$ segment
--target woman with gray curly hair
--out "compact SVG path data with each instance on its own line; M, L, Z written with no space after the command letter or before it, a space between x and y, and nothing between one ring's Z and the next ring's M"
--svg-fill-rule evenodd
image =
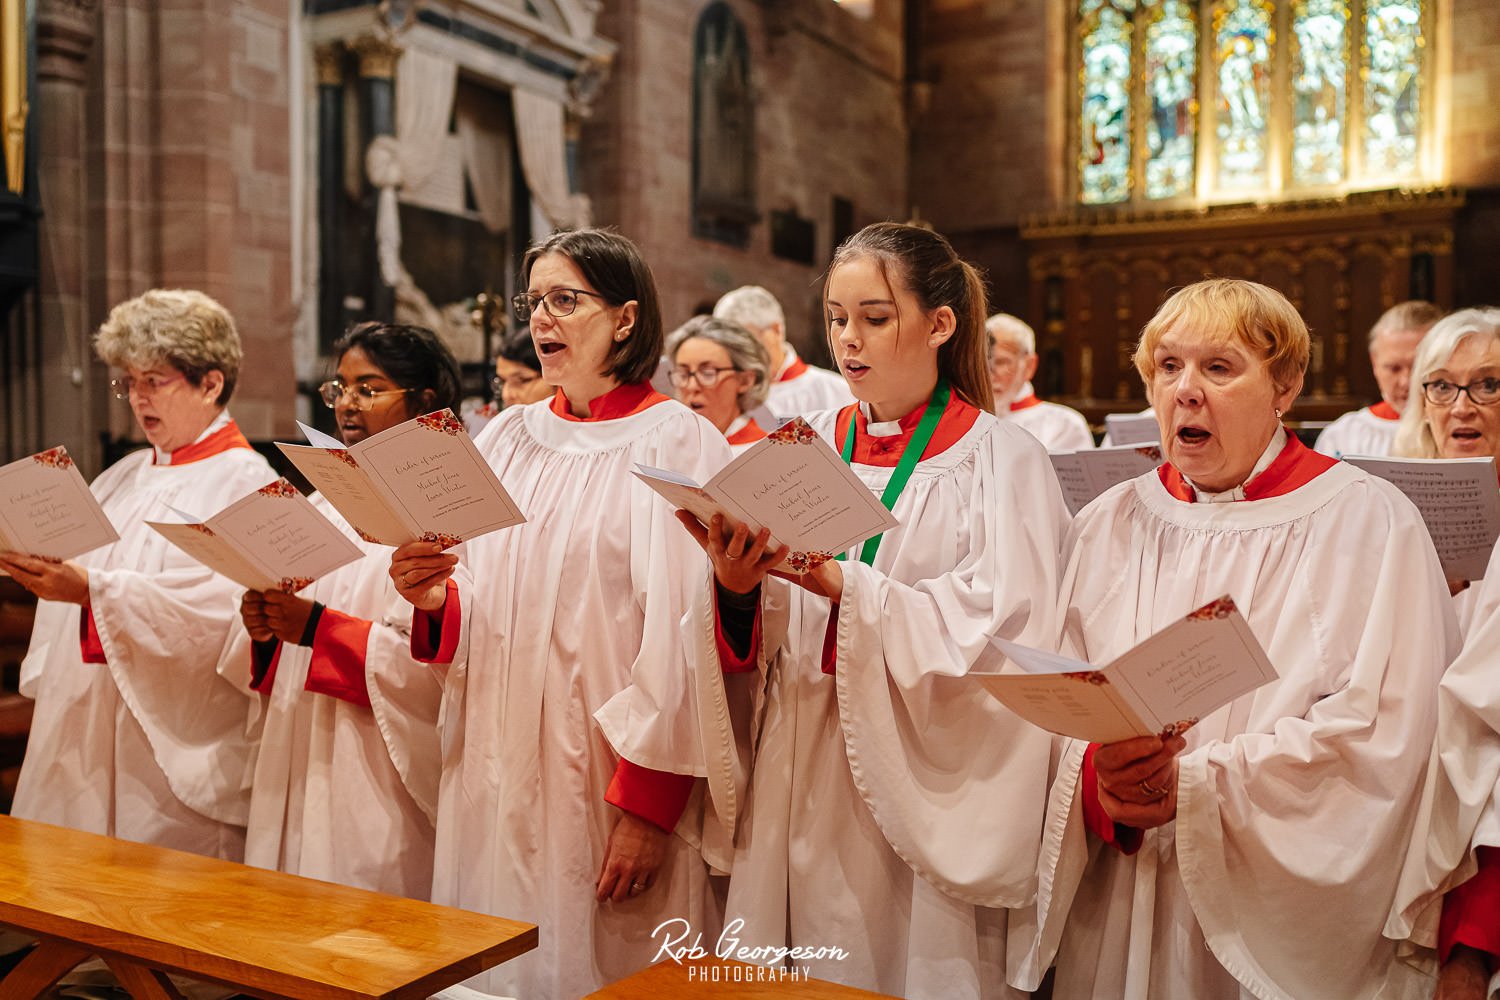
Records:
M37 706L12 812L18 816L117 837L237 860L242 856L247 803L242 781L249 748L245 732L251 690L217 672L237 609L238 587L178 550L144 522L169 515L168 507L206 517L276 477L271 467L249 444L225 409L237 381L242 347L232 319L223 306L197 291L154 290L114 307L95 338L98 355L123 373L113 381L116 397L127 400L150 447L129 455L97 476L91 488L121 538L74 561L58 563L0 552L0 566L40 599L20 688Z
M708 316L695 316L671 334L666 340L666 357L672 362L668 373L680 401L711 422L725 436L736 455L768 433L750 416L766 399L769 386L769 358L763 346L748 330L736 323Z

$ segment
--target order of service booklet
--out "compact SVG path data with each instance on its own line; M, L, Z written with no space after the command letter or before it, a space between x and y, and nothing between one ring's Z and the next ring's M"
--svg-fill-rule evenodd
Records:
M181 550L214 571L253 591L278 590L293 594L323 576L362 557L362 551L284 478L246 495L204 521L170 507L182 522L145 522Z
M748 525L753 533L764 527L771 531L771 548L784 543L792 549L780 568L802 574L877 534L899 526L899 522L839 456L801 417L796 417L741 454L704 485L667 470L639 466L635 475L674 506L686 510L706 525L716 513Z
M1440 559L1446 577L1471 581L1483 578L1500 530L1500 494L1494 458L1436 459L1395 458L1345 455L1344 461L1392 483L1410 499L1423 517Z
M82 477L65 448L57 446L0 467L0 550L60 561L73 558L116 541L120 537Z
M1020 672L974 672L991 694L1022 718L1053 733L1091 742L1109 743L1141 736L1181 734L1218 708L1279 677L1231 598L1224 595L1160 630L1102 668L1063 655L1037 650L995 637L990 640Z
M1049 456L1071 514L1075 515L1097 497L1112 487L1151 471L1162 463L1162 453L1159 445L1127 446L1054 453Z
M311 445L277 444L279 448L366 541L395 547L413 541L434 541L447 548L478 536L525 522L525 518L450 409L415 417L345 449L338 440L299 423Z

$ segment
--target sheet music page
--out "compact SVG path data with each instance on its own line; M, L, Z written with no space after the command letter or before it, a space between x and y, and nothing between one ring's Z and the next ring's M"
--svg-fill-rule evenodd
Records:
M1415 459L1345 456L1343 460L1397 486L1418 508L1435 545L1446 577L1473 581L1482 579L1500 531L1500 489L1497 485L1495 462L1493 458L1439 459Z
M23 554L59 560L67 560L112 543L119 537L64 447L57 446L0 467L0 547Z
M1144 444L1160 444L1160 429L1154 414L1109 414L1105 416L1105 423L1108 436L1112 446Z
M1051 453L1049 456L1071 514L1076 516L1078 512L1111 487L1151 471L1162 463L1162 454L1159 445L1113 447L1071 452Z

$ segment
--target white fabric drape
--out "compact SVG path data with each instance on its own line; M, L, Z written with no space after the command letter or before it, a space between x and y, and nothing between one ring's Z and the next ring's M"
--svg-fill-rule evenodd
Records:
M522 167L533 200L554 228L582 227L589 225L590 207L587 196L570 193L567 165L563 106L558 100L517 88L512 95L517 137Z
M510 227L512 175L512 154L510 133L506 129L496 126L497 117L494 113L494 104L489 94L471 89L460 89L456 100L455 115L464 166L482 223L488 232L497 235Z

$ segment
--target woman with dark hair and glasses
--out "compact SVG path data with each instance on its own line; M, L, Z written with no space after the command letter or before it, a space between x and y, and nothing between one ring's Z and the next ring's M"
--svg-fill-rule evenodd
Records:
M494 396L503 408L530 404L550 398L555 388L543 378L539 359L529 331L523 328L509 332L502 340L494 362L495 374L491 383Z
M414 662L404 625L410 613L386 572L392 548L366 541L317 493L310 501L366 553L364 558L327 575L299 594L249 591L242 597L241 614L252 644L250 686L262 695L260 745L252 763L245 859L248 864L414 898L429 898L440 757L436 725L445 668ZM347 447L424 413L458 406L460 367L435 334L421 327L367 323L354 327L337 346L337 376L319 387L323 402L334 411L340 435Z
M672 363L667 373L680 401L710 421L724 435L736 455L766 436L766 431L749 415L765 401L769 387L769 357L757 337L736 323L707 316L695 316L668 337L666 343L666 355Z
M662 943L651 935L665 919L681 918L708 935L718 933L706 868L695 847L697 831L677 825L695 780L672 755L623 761L617 751L640 718L610 718L595 726L593 715L647 665L681 662L680 624L692 580L702 574L703 556L663 503L631 474L639 464L672 469L703 481L729 460L728 446L716 429L649 385L664 346L655 282L634 244L610 230L558 232L527 250L521 271L525 290L513 300L517 319L529 323L544 379L558 389L549 404L506 408L475 441L528 518L528 523L467 542L467 562L483 582L470 613L467 668L449 673L442 717L444 754L433 893L436 902L499 915L522 915L542 926L541 946L472 982L486 992L537 998L581 996L652 963ZM417 543L398 549L391 572L414 607L413 644L428 648L457 641L459 605L434 546ZM679 704L685 670L659 670L676 688L652 692L665 707ZM692 741L691 719L683 719L680 740Z

